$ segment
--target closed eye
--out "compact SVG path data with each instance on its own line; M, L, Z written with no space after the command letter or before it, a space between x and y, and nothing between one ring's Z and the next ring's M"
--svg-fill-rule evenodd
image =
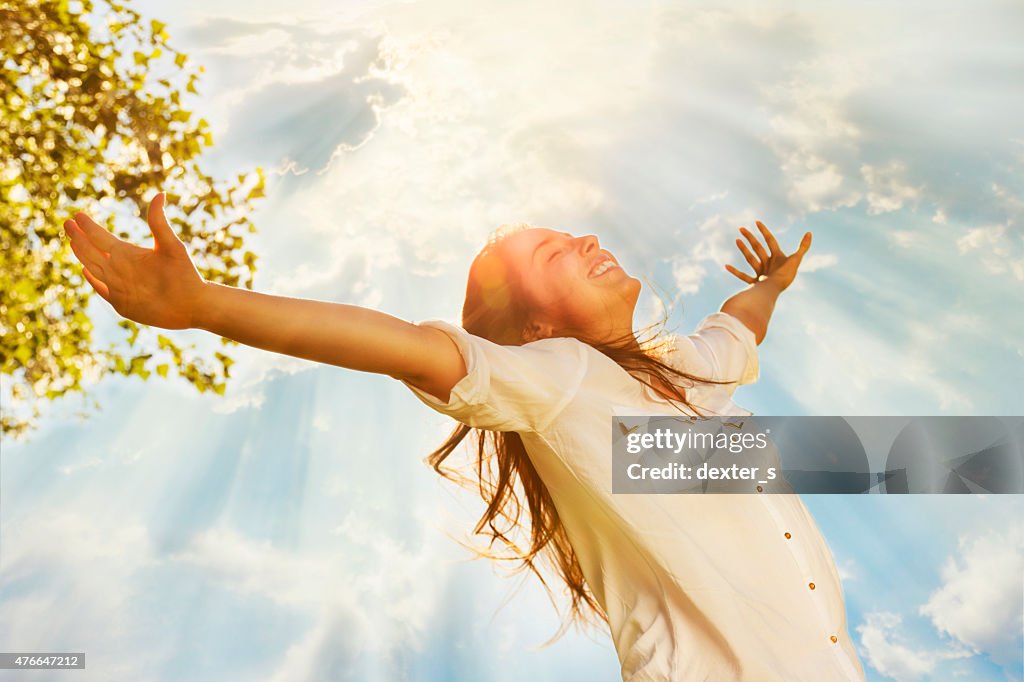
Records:
M546 259L545 263L550 263L556 258L563 253L572 246L568 243L564 242L564 246L552 252L550 256ZM573 238L571 234L565 233L563 235L567 238L567 242L572 242Z
M566 252L569 248L567 245L555 251L548 259L547 262L549 263L551 262L560 255Z

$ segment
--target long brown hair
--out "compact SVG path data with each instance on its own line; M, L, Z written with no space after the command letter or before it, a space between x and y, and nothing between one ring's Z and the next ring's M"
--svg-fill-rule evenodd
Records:
M513 574L528 569L540 580L557 612L558 606L548 584L538 567L538 560L549 565L566 586L572 602L559 630L543 646L556 642L572 623L595 625L609 622L606 614L589 589L577 557L547 489L534 468L519 433L478 429L459 423L444 443L424 460L439 474L466 487L476 488L487 506L472 532L491 537L486 549L470 547L477 555L499 560L520 562ZM532 227L524 222L500 226L471 265L462 314L462 326L467 332L502 345L524 345L523 336L531 311L522 289L520 275L499 245L510 234ZM671 312L664 304L662 319L643 328L642 333L657 327L655 334L644 341L631 334L611 341L598 342L574 335L594 347L653 389L654 385L636 374L653 376L672 393L674 399L700 414L687 399L684 389L669 377L682 377L690 381L721 384L730 382L710 380L681 371L657 358L666 341L660 334ZM442 464L470 432L476 430L475 476L465 477L452 468L442 468ZM529 522L529 548L525 550L510 536L525 533L526 523L521 520L524 498ZM498 539L505 545L505 555L491 551Z

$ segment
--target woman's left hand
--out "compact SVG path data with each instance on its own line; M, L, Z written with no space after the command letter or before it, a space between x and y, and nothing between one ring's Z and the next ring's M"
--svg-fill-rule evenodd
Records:
M803 258L811 245L812 233L806 232L797 250L790 255L786 255L779 246L775 238L763 223L755 221L768 246L768 252L753 234L744 227L738 229L750 244L750 248L740 239L736 239L737 246L754 271L753 277L728 264L725 265L726 270L750 285L762 281L770 281L781 291L786 289L793 281Z

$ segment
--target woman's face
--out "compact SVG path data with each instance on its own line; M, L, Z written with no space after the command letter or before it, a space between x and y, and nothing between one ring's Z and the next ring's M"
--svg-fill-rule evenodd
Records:
M502 242L512 266L519 272L525 294L535 312L526 332L526 341L557 336L581 334L588 338L602 340L632 333L633 315L642 285L639 280L626 274L609 252L601 249L597 237L593 235L575 237L568 233L545 228L532 228L508 235Z

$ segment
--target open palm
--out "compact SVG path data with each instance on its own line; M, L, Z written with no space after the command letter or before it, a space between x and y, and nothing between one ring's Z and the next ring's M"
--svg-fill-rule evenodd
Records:
M147 220L155 241L153 249L141 247L119 239L84 213L77 213L74 218L63 223L74 253L83 266L83 275L98 293L122 316L139 323L169 329L185 329L193 326L195 313L204 284L185 247L170 227L163 213L165 198L161 192L150 203Z
M736 239L737 246L753 270L753 276L746 274L729 264L725 265L726 270L743 281L751 284L765 280L773 281L781 290L785 290L795 278L803 258L811 245L812 233L806 232L797 250L788 256L783 252L770 230L761 221L755 221L768 246L767 251L757 238L744 227L738 229L750 244L750 248L740 239Z

